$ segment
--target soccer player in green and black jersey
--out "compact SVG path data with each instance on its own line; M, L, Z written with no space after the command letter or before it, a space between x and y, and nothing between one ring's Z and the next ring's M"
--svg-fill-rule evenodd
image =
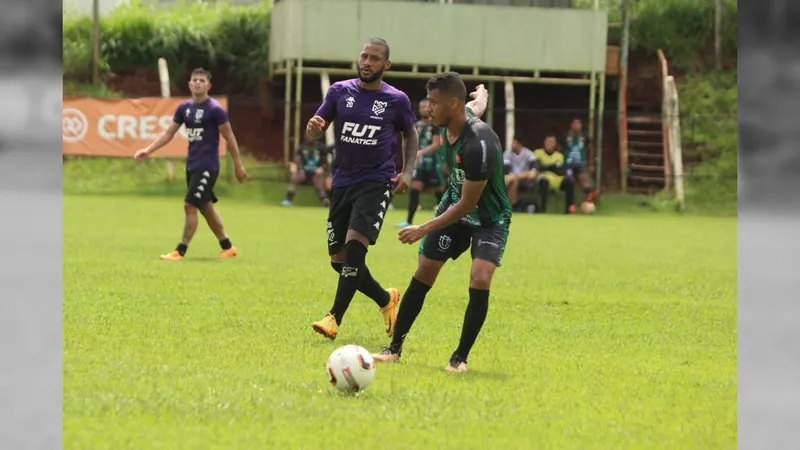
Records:
M421 240L418 266L400 305L391 344L374 357L379 362L389 362L399 360L404 340L421 309L426 295L446 261L457 258L471 247L472 264L469 291L469 300L459 345L444 369L451 372L466 372L468 357L487 315L490 285L495 271L500 265L509 233L512 208L505 189L502 146L498 137L488 125L477 118L465 106L466 88L458 73L448 72L432 77L427 84L430 115L435 125L446 128L444 139L447 165L451 168L446 191L433 219L419 226L411 226L399 231L399 241L410 244Z
M291 206L298 186L306 184L312 184L316 191L322 206L329 206L328 196L324 184L324 173L328 165L328 159L323 144L318 141L307 139L298 150L294 160L290 165L289 169L290 173L290 182L285 199L280 203L284 206Z

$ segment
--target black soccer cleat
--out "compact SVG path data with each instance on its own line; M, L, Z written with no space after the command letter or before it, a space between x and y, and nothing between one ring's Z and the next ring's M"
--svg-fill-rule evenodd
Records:
M467 372L467 361L455 352L451 357L448 363L445 367L445 371L452 372Z

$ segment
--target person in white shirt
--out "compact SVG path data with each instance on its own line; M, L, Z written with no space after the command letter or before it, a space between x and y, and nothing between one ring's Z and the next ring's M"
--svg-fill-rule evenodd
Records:
M529 191L534 189L536 181L539 175L538 161L533 151L523 145L519 137L515 136L512 142L511 148L504 152L505 182L510 202L514 211L518 211L519 195L520 190L524 190Z

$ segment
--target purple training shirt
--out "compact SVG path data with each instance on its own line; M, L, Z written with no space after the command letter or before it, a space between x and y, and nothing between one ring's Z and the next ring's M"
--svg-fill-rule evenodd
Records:
M187 139L189 143L186 166L187 170L209 170L220 171L219 149L220 137L219 127L229 121L228 113L218 101L210 97L201 103L196 103L190 99L183 102L177 107L173 119L175 123L185 126L187 131Z
M397 148L397 133L415 129L416 117L408 97L405 93L384 82L379 90L366 90L360 87L358 78L333 83L330 87L323 102L316 113L328 123L334 122L336 161L332 182L333 187L342 187L366 181L374 181L387 182L397 174L394 159Z

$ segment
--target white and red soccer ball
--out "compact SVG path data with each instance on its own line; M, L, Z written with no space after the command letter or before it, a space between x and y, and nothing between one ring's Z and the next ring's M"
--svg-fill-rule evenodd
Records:
M337 349L329 356L326 367L332 386L338 390L344 392L356 392L361 391L368 387L374 379L376 364L370 352L358 345L346 345Z

